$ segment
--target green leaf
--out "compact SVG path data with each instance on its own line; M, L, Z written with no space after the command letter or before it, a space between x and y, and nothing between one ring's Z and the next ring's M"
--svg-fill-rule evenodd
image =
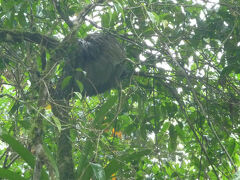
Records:
M12 115L16 112L20 105L18 101L15 101L9 112L10 115Z
M229 143L228 144L227 149L228 147L228 152L230 155L231 156L232 156L234 151L235 151L236 147L236 140L232 138L231 138Z
M147 133L146 124L147 123L143 122L140 127L140 132L141 136L145 141L147 138Z
M174 126L171 124L169 128L169 137L170 135L169 148L170 152L174 152L176 150L177 146L177 132Z
M151 150L147 149L146 150L142 150L137 152L131 153L126 152L126 153L121 156L120 156L117 158L112 159L112 161L104 168L105 170L107 180L113 174L117 172L117 170L122 169L123 166L129 162L133 161L134 160L138 160L142 158L142 157L150 154L151 152Z
M93 133L90 133L89 137L86 142L82 152L81 155L79 162L79 165L77 169L76 174L77 179L83 179L79 177L83 177L87 175L89 176L87 177L91 177L93 172L88 169L93 169L88 167L89 165L88 156L93 150L93 143L91 138L95 136L94 135ZM87 179L89 178L84 178Z
M28 130L31 128L31 125L29 120L20 120L18 121L22 126L22 127Z
M102 15L101 20L102 26L106 28L109 27L110 21L110 17L109 13L106 13Z
M21 143L11 136L7 134L1 129L0 128L1 133L0 134L0 138L5 142L10 145L12 149L16 152L27 162L30 167L34 168L35 161L34 157L30 151L29 153L29 150L24 147Z
M191 66L191 71L193 71L197 69L197 64L195 63L194 62Z
M95 123L99 124L100 123L103 121L104 117L106 114L113 106L116 102L118 97L116 96L111 96L102 106L96 113L96 116Z
M74 92L74 94L76 94L80 101L82 98L82 94L78 92Z
M75 69L76 71L81 72L85 72L82 70L83 69L79 67Z
M106 177L105 172L103 168L100 164L90 163L91 166L93 170L95 176L97 180L106 180Z
M170 118L174 117L174 116L177 112L177 105L173 103L166 103L167 108L166 106L166 108L168 112L168 114Z
M2 75L0 76L1 78L2 79L6 82L4 83L9 83L6 77Z
M159 173L160 169L158 165L156 163L152 168L152 172L155 174Z
M62 129L61 130L62 125L61 127L61 121L60 123L59 119L54 116L52 116L52 118L54 122L57 127L57 128L60 133Z
M54 168L56 179L59 179L59 173L58 169L57 164L51 152L48 147L44 144L43 145L44 151L49 161L52 168L53 170Z
M115 7L116 12L117 13L113 12L117 15L121 14L122 19L122 23L125 24L126 23L125 20L125 14L124 9L121 3L120 2L122 1L120 0L120 1L116 1L116 3L114 3L114 7Z
M147 11L148 16L153 23L158 23L159 21L159 17L158 16L155 12L151 12Z
M21 158L23 158L32 169L34 169L35 161L35 159L31 152L26 148L18 141L13 137L7 134L4 130L0 128L0 138L5 142L10 145L13 150L19 154ZM48 180L48 176L45 171L42 171L41 175L41 179L44 180Z
M89 180L90 180L93 175L93 173L94 173L92 168L90 164L87 162L85 166L84 167L84 168L80 177L76 179L86 180L84 179Z
M19 13L18 16L19 24L23 27L25 27L27 24L26 19L23 12Z
M116 172L118 171L116 170L122 169L120 168L124 165L123 162L122 162L118 159L114 158L114 160L113 158L109 164L108 164L106 168L104 168L106 173L106 177L108 178L112 177L110 176Z
M166 28L168 27L169 22L166 20L162 20L163 27Z
M170 122L165 122L162 127L161 130L162 135L168 130L170 126Z
M15 179L18 180L27 180L15 172L13 172L7 169L1 168L0 169L0 177L3 178L11 180Z
M83 83L78 80L76 80L76 82L79 88L79 91L82 92L84 88L83 84L81 84Z
M72 78L72 76L68 76L64 78L62 84L61 83L61 88L64 89L68 86L70 81Z

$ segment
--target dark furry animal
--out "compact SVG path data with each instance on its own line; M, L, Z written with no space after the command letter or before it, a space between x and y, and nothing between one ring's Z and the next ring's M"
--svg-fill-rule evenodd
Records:
M116 86L120 80L120 78L124 71L124 66L125 52L115 38L109 35L101 33L97 33L88 36L87 38L78 40L77 45L74 50L69 53L71 55L65 63L63 70L63 77L71 77L71 79L66 87L62 91L64 97L68 97L73 92L79 91L79 87L76 81L80 81L84 86L83 93L88 96L92 96L97 94L102 93ZM60 84L64 83L62 78L62 80L60 80Z

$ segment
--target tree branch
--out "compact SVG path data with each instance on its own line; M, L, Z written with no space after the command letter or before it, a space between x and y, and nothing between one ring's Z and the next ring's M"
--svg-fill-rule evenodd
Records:
M60 0L58 3L56 0L52 0L53 3L55 8L59 14L60 16L66 23L70 28L72 28L74 24L73 23L69 18L69 15L68 17L64 11L63 13L63 9L62 11L60 4Z
M47 48L55 48L59 45L59 41L54 38L46 36L36 32L27 32L19 30L13 30L1 29L0 27L0 42L12 42L16 43L17 42L21 42L25 40L26 41L37 44L40 44L46 47Z
M106 1L109 1L107 0L97 0L95 3L91 4L90 4L87 6L78 14L76 19L73 24L74 24L73 30L71 34L71 35L77 32L81 25L85 19L85 18L91 10L95 8L97 5Z

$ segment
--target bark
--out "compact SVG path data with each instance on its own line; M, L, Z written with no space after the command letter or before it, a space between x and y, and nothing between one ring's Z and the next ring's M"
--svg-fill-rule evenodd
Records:
M68 105L68 102L64 100L56 100L52 106L52 111L55 116L60 120L62 126L62 130L59 137L57 147L58 145L57 160L60 179L61 180L73 180L74 178L74 165L72 155L72 142L70 136L70 130L69 121L70 117L68 113L69 113L70 109Z
M55 48L59 45L59 41L51 37L46 36L36 32L28 32L17 30L13 30L1 29L0 27L0 42L10 42L14 43L18 42L20 43L24 41L27 41L33 43L42 45L46 47L47 48Z

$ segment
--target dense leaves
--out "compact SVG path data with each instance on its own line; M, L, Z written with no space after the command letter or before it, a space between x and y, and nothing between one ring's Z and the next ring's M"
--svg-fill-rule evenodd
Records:
M71 179L185 179L239 179L240 156L239 138L240 126L240 15L240 2L223 0L147 0L79 1L75 0L63 1L30 1L0 0L0 141L0 177L7 179L64 179L64 174ZM61 77L65 61L70 57L74 58L76 50L75 38L83 38L95 32L104 32L115 36L126 51L126 65L128 70L117 88L88 98L84 94L83 82L77 81L79 92L72 92L70 101L54 97L58 80L62 78L62 90L68 85L73 76ZM69 151L59 153L64 148ZM81 67L77 70L84 73ZM46 69L42 66L46 61ZM69 164L71 168L64 167Z

